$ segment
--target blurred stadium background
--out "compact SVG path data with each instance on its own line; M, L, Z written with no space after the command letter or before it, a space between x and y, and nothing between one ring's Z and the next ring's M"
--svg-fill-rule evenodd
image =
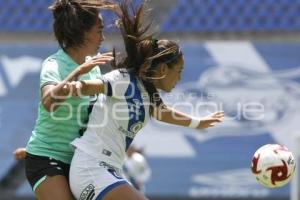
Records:
M148 3L153 9L150 16L160 38L164 37L178 41L182 47L186 62L181 82L175 90L175 95L164 95L165 101L177 108L200 116L215 109L215 105L225 110L227 117L223 124L208 131L197 132L193 130L164 125L153 122L136 138L135 145L144 148L147 158L152 170L151 180L146 184L146 195L152 199L166 199L179 200L197 199L206 200L210 199L227 200L232 199L299 200L299 175L293 178L293 183L279 189L267 189L257 184L251 174L250 168L252 155L259 146L268 143L280 143L285 145L298 155L300 146L299 138L300 102L300 0L152 0ZM6 200L11 199L20 200L35 199L24 175L24 163L15 161L12 154L15 148L25 146L33 128L37 112L39 72L42 60L55 51L57 46L52 33L52 19L47 7L53 0L1 0L0 9L0 170L0 199ZM109 50L114 46L121 47L122 42L118 33L109 25L114 16L105 12L104 19L107 23L106 36L102 51ZM189 107L192 102L193 108Z

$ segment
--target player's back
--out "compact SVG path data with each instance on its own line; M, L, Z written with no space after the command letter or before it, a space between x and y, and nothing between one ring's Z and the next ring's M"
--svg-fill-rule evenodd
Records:
M110 164L119 168L122 168L123 162L126 155L126 151L133 140L138 131L146 124L149 119L149 105L150 103L148 94L143 85L134 75L130 74L124 69L115 70L103 76L103 81L105 85L105 94L100 94L89 117L87 129L84 134L80 139L76 139L72 144L83 151Z

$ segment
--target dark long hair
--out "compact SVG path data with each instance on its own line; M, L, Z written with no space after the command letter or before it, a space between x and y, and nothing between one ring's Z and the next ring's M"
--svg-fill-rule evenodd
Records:
M137 76L143 83L150 97L150 100L153 106L159 106L163 104L163 102L157 90L153 84L155 71L160 63L164 63L171 67L178 61L182 54L177 43L169 40L158 40L153 37L153 33L149 33L151 23L147 24L143 24L143 19L145 16L145 2L142 2L138 7L134 7L130 0L123 0L120 4L120 8L118 13L119 19L117 24L121 32L124 42L127 56L118 64L115 63L115 68L127 68L128 72ZM154 110L151 107L151 112Z
M99 13L99 9L110 9L115 5L109 1L93 0L56 0L48 9L52 11L54 20L53 27L55 36L61 48L74 48L81 47L84 43L84 33L90 30L95 23L98 18Z

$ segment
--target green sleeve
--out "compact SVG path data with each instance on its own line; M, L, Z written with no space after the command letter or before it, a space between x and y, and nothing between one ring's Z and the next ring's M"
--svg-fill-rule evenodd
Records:
M56 84L60 82L61 81L61 77L59 71L59 67L58 62L54 59L50 59L52 58L45 60L43 63L41 72L40 77L40 88L41 88L46 85L52 84Z

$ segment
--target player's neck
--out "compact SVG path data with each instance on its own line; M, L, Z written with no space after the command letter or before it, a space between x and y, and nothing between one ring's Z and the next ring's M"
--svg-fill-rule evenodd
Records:
M71 48L65 50L68 55L78 64L80 65L84 63L85 61L85 57L87 56L87 52L82 49L78 48L77 49Z

